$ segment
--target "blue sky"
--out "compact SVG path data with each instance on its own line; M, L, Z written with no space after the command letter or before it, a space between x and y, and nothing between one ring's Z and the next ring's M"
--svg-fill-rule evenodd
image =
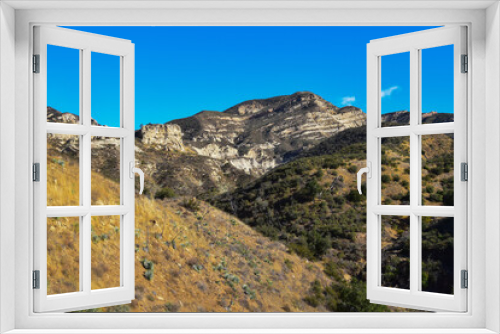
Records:
M289 94L299 91L311 91L338 106L353 105L366 111L366 45L370 40L422 30L430 27L70 27L79 30L132 40L136 48L136 125L151 123L164 123L173 119L188 117L202 110L213 110L222 111L245 100ZM422 68L422 111L453 112L453 75L451 62L445 60L450 58L453 51L452 45L423 51ZM78 51L51 46L49 50L48 69L48 105L64 112L78 113ZM119 124L119 101L118 60L115 56L92 54L92 117L102 124L111 126ZM409 109L409 55L401 54L382 58L383 113Z

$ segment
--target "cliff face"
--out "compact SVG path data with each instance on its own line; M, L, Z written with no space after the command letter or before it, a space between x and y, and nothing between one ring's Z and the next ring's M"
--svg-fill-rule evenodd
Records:
M183 151L186 147L198 155L218 160L223 164L227 163L249 175L259 176L286 161L285 154L291 151L301 151L311 147L320 141L346 129L363 125L367 122L365 115L360 109L353 107L339 108L315 94L307 92L301 92L290 95L274 97L267 99L246 101L228 109L223 112L203 111L191 117L172 121L166 124L144 126L138 134L142 144L163 146L165 150Z
M171 150L184 152L185 148L182 139L182 132L181 128L177 125L173 124L149 124L141 127L137 136L144 145L155 145L161 147L163 147L167 150Z

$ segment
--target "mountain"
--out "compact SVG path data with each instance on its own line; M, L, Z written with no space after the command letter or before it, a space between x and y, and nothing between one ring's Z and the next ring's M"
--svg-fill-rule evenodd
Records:
M210 111L203 111L191 117L171 121L165 124L149 124L136 131L136 158L148 177L146 181L146 189L153 197L157 191L166 188L175 189L179 195L196 195L208 192L221 193L255 179L292 158L294 154L311 148L322 140L347 129L364 125L366 120L365 114L356 107L339 108L315 94L308 92L299 92L294 94L243 102L222 112ZM48 106L48 121L55 122L77 123L79 119L77 115L60 112ZM95 138L96 143L106 139ZM94 126L99 124L92 119Z
M368 303L365 293L366 201L356 190L355 175L358 169L365 165L366 147L365 115L355 107L338 108L313 93L297 93L269 99L246 101L222 112L206 111L185 119L143 126L136 133L136 158L146 175L146 195L136 199L136 300L130 305L93 310L110 312L297 311L376 311L401 310ZM435 135L422 142L422 202L432 205L449 205L453 203L452 155L453 135ZM453 243L453 224L443 219L424 219L423 225L423 285L429 291L449 293L453 269L449 261ZM69 198L78 203L78 137L66 135L50 135L48 139L48 199L52 205L65 205ZM119 139L92 137L92 146L92 200L93 204L107 204L119 195ZM407 289L409 224L404 216L383 222L382 255L384 285ZM384 204L402 204L408 201L408 140L402 137L384 140L382 154L382 187ZM51 260L50 275L57 278L50 288L60 292L76 283L70 261L77 253L68 238L77 234L76 225L66 218L56 218L50 222L49 232L57 250L65 253ZM93 226L92 242L98 253L110 254L119 237L118 225L100 223ZM93 268L93 280L99 288L112 279L110 272L116 265L111 257L105 257L104 264ZM48 121L78 123L78 116L48 108ZM409 119L409 112L402 111L381 116L385 125L401 125ZM452 114L424 114L424 123L453 121Z
M294 94L258 100L245 101L222 112L210 111L203 111L191 117L171 121L166 124L152 124L144 126L136 133L144 151L164 150L169 152L170 158L162 163L166 169L176 171L174 179L167 180L160 174L155 178L161 187L179 188L180 183L184 184L179 193L184 194L200 194L208 191L219 193L227 191L258 177L288 160L289 152L300 151L310 148L323 139L350 128L365 125L365 115L360 109L353 107L338 108L315 94L307 92L299 92ZM189 186L185 186L185 179L192 180ZM159 165L150 168L158 170L163 168ZM186 161L193 167L186 169Z
M155 198L157 192L174 191L179 195L194 195L223 193L241 186L258 178L274 168L299 157L312 156L324 151L331 151L336 147L364 140L363 127L366 121L366 116L360 109L350 106L339 108L315 94L308 92L299 92L294 94L264 99L245 101L222 112L210 111L203 111L191 117L171 121L165 124L149 124L136 131L136 159L146 174L146 193ZM96 137L93 140L93 151L97 166L102 157L110 157L109 145L113 143L113 139ZM55 122L78 123L79 116L69 113L62 113L48 106L47 113L48 121ZM382 115L383 124L391 125L406 124L409 119L409 114L406 110ZM424 123L449 121L453 121L453 114L440 114L434 112L423 115ZM344 132L344 136L335 136L335 141L327 139ZM99 125L96 120L92 120L92 125ZM115 148L120 141L114 140Z
M382 126L395 126L408 125L410 121L410 112L405 110L399 111L388 113L382 115ZM435 111L433 111L426 113L422 113L421 120L423 124L439 123L448 122L453 122L454 118L454 114L450 113L439 113Z
M59 123L78 124L79 122L79 116L71 113L66 112L66 113L61 112L49 106L47 108L47 121L50 122ZM94 125L100 125L96 120L92 119L91 120L91 124Z

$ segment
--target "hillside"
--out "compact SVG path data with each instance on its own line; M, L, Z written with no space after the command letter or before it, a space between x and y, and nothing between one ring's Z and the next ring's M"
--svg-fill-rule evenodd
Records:
M212 204L236 216L253 228L274 240L279 240L302 257L328 264L333 262L347 280L354 278L364 281L365 269L366 201L365 195L359 195L356 188L356 172L366 164L365 130L360 128L347 130L326 140L293 161L278 167L256 180L240 188L210 199ZM453 205L453 199L453 142L453 135L434 135L425 137L422 144L423 172L422 202L427 205ZM434 241L426 243L424 265L425 287L433 291L449 291L453 268L448 265L454 226L445 219L427 219L422 238ZM404 137L386 139L382 141L382 193L384 204L409 204L409 139ZM408 244L409 222L403 217L383 220L383 259L384 285L407 288L409 279ZM444 279L440 283L438 277Z
M313 307L304 301L315 281L328 284L333 281L323 271L322 265L308 261L288 252L283 244L269 239L256 232L237 219L198 200L182 199L159 201L137 196L136 204L136 299L129 305L98 309L89 311L124 312L244 312L327 311L323 306ZM48 220L48 261L49 293L69 292L78 289L78 229L78 223L71 218L56 218ZM115 271L118 267L119 219L93 219L92 227L92 288L117 286ZM52 155L48 159L48 195L52 203L65 203L78 195L78 170L74 161L63 154ZM115 182L93 171L92 177L99 186L93 190L98 197L115 197L118 189Z

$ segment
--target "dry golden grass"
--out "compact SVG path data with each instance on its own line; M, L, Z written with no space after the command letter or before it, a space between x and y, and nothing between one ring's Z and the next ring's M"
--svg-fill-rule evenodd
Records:
M49 295L79 291L79 217L65 217L63 218L47 218L47 274L48 278L47 287L47 292Z
M280 312L291 311L298 312L327 311L322 308L314 308L303 301L309 290L313 281L318 280L325 286L331 281L323 272L322 266L289 253L283 244L271 241L233 217L198 200L199 208L194 212L182 206L183 199L165 201L151 200L143 196L136 196L136 257L135 262L136 280L136 298L130 305L99 309L93 311L168 312ZM55 293L78 291L78 225L69 218L59 218L49 222L48 271L50 292ZM117 286L119 258L119 217L93 217L92 222L92 289ZM64 166L55 159L49 158L48 164L52 179L58 181L48 185L51 203L68 203L78 197L78 169L76 164L65 159ZM117 188L114 182L93 172L92 177L96 182L95 190L103 198L116 195Z
M98 289L120 287L120 216L96 216L91 218L92 235L91 254L91 259L92 263L91 270L91 289Z
M77 160L69 159L62 156L47 156L47 206L75 206L79 205L79 168Z

